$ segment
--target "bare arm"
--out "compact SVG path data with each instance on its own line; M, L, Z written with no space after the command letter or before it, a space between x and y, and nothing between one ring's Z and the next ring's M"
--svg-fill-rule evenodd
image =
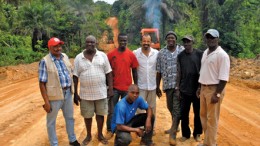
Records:
M149 106L147 110L146 109L147 115L147 117L145 126L145 130L148 134L151 130L152 128L152 122L151 122L153 114L152 110L153 109Z
M217 88L215 94L213 95L211 99L211 103L215 104L216 103L219 101L219 97L217 97L217 94L221 94L224 89L226 85L227 81L221 80L220 79L219 85L218 83Z
M162 93L160 89L161 73L157 72L156 79L156 93L159 98L162 96Z
M46 84L45 82L39 82L40 91L45 104L43 106L44 110L48 113L52 112L51 111L51 108L49 100L47 95Z
M79 105L79 101L81 101L81 100L78 94L78 77L74 75L73 75L74 89L74 103L77 105Z
M108 86L108 97L112 97L113 95L113 82L112 71L107 74L106 75L106 79Z
M137 72L137 68L132 68L132 74L134 82L134 84L136 84L137 86L138 82L138 77Z

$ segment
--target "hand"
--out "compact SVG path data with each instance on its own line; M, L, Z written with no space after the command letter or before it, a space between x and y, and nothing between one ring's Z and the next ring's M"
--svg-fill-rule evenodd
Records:
M79 103L80 102L81 102L80 96L76 93L74 93L74 102L78 107Z
M136 134L140 137L142 137L144 135L144 131L140 128L137 128Z
M218 102L219 101L219 97L218 97L214 94L211 98L211 103L214 104Z
M161 95L162 97L162 93L160 89L160 88L156 88L156 94L160 100Z
M196 93L197 98L200 98L200 90L202 89L198 88L196 92Z
M48 113L50 113L52 111L49 101L47 104L46 102L43 106L44 110Z

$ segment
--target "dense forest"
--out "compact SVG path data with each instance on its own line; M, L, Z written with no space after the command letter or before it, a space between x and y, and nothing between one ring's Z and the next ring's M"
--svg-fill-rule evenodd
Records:
M260 53L260 15L259 0L118 0L112 5L99 1L95 3L91 0L0 0L0 66L13 65L23 63L29 63L40 60L48 51L47 47L47 42L50 37L55 36L66 42L63 48L66 53L73 58L84 49L84 40L87 35L91 34L99 38L103 35L105 31L109 34L109 39L113 38L112 30L105 22L106 19L114 16L118 18L120 32L128 33L130 49L135 49L140 43L140 30L143 28L150 28L154 27L160 29L161 42L162 46L165 45L163 37L167 31L172 30L176 32L179 38L185 35L192 34L196 40L195 47L204 50L206 47L204 41L203 35L207 29L214 28L220 31L221 46L232 56L242 58L253 58ZM177 43L181 43L179 39Z

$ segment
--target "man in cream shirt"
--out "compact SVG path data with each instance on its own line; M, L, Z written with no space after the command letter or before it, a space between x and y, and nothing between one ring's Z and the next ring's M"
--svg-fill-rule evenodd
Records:
M208 48L204 51L201 63L199 83L201 84L200 95L200 116L203 129L205 135L203 144L199 144L198 146L217 146L217 131L220 112L220 108L224 95L224 89L227 82L229 78L230 66L230 60L228 55L219 45L219 32L214 29L209 29L205 34L206 41Z

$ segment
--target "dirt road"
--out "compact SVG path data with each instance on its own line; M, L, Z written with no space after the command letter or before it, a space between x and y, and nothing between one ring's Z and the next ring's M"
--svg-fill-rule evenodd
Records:
M0 145L3 146L48 146L48 142L45 121L45 113L42 107L43 101L39 91L37 78L34 78L11 84L5 86L1 86L0 91ZM218 144L221 146L233 146L237 145L242 146L246 146L250 145L259 146L260 142L260 91L244 87L239 87L228 83L226 90L226 95L222 104L218 135ZM157 100L157 113L156 136L154 136L154 142L160 146L168 145L168 136L162 132L170 127L170 116L166 106L165 95L159 100ZM74 106L75 128L76 134L80 142L84 139L86 132L84 125L83 119L80 115L78 106ZM57 121L57 133L60 146L68 146L68 141L65 128L64 120L60 111ZM197 143L191 138L190 140L183 142L178 141L178 145L183 146L195 146ZM95 146L103 145L94 138L90 145ZM132 146L139 144L139 138L134 135ZM96 127L95 120L93 120L93 136L96 136ZM109 140L109 146L113 146L113 140ZM178 139L181 135L179 132ZM190 127L194 127L192 123Z

